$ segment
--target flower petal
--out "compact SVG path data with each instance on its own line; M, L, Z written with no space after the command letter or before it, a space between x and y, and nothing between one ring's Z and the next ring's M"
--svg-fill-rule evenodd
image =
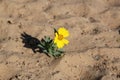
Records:
M58 33L62 35L64 36L62 37L68 37L69 35L68 29L67 31L63 26L63 28L59 28Z
M63 39L62 41L64 44L68 44L69 42L67 39Z
M54 40L54 43L57 43L58 41L58 39L56 37Z
M58 33L55 33L55 37L58 37Z
M58 41L57 44L58 49L59 48L63 48L64 44L62 41Z
M54 43L57 43L58 41L58 35L59 34L55 33Z

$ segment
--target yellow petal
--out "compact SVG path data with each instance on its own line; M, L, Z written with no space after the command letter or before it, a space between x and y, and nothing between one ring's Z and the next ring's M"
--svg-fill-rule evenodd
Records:
M56 37L54 40L54 43L57 43L58 41L58 39Z
M68 44L69 42L67 39L63 39L62 41L64 44Z
M63 35L63 37L68 37L69 35L68 29L67 31L63 26L63 28L59 28L58 31L59 34Z
M63 48L64 44L62 41L58 41L57 44L58 49L59 48Z
M55 37L58 37L58 33L55 33Z
M55 33L54 43L57 43L58 39L58 35L59 34Z

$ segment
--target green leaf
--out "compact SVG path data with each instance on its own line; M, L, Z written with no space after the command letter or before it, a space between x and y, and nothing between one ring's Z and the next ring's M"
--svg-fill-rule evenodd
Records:
M45 46L45 42L42 38L42 41L39 43L43 46Z
M54 56L57 57L61 56L61 52L58 52L58 51L54 53Z
M48 51L47 50L43 50L44 53L48 53Z
M52 49L50 49L48 50L51 55L53 55L53 53Z
M59 52L64 53L64 50L62 49L58 49Z
M51 39L50 37L46 36L44 38L45 42L49 43Z
M42 48L43 50L44 48L44 46L40 44L38 44L38 47Z

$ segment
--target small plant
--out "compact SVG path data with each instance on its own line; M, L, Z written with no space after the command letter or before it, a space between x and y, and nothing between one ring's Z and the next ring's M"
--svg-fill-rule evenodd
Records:
M56 58L62 56L64 52L63 50L63 47L69 43L70 42L66 39L65 38L69 36L69 33L67 29L66 31L66 29L62 27L62 28L57 29L59 30L54 29L55 37L56 38L52 39L51 38L46 36L42 39L38 45L38 46L42 51L43 52L50 56L52 56Z

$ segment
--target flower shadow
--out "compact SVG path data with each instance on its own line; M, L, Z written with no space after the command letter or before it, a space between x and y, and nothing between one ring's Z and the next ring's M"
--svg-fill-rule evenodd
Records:
M38 52L42 52L42 51L38 46L39 43L40 45L40 40L34 37L33 37L30 35L24 32L24 33L21 34L22 43L24 43L24 47L32 49L32 50L34 53Z

